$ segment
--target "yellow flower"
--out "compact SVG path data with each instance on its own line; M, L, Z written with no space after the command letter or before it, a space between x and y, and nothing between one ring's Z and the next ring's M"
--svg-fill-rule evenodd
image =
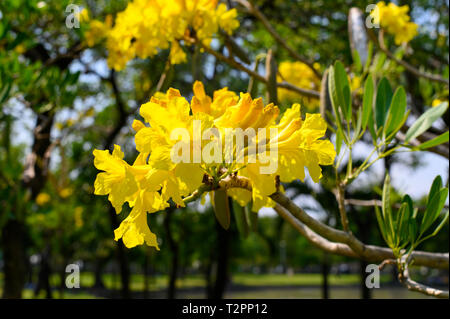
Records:
M318 182L322 175L320 165L332 165L336 154L334 148L330 141L323 139L327 126L319 114L306 114L306 119L302 121L299 104L295 104L287 110L278 122L279 108L272 104L264 105L261 98L254 99L247 93L241 93L239 99L237 94L225 88L214 92L212 98L207 95L202 82L195 82L193 86L194 95L190 103L175 89L171 88L165 93L158 92L146 103L141 106L140 113L145 122L135 120L132 125L135 132L135 142L138 155L132 166L123 160L124 154L116 144L113 152L94 150L94 165L103 172L98 174L95 183L95 195L109 195L109 200L119 214L123 205L126 201L132 209L130 214L115 231L115 240L122 239L127 248L145 244L158 248L156 236L149 230L146 215L169 207L169 200L180 206L184 206L184 198L199 188L206 178L218 182L225 174L235 174L246 177L250 180L252 191L237 189L229 189L227 193L241 205L252 203L252 210L257 211L262 207L271 207L275 203L269 198L276 190L276 179L278 175L282 182L290 182L296 179L304 180L306 167L314 182ZM228 149L222 143L225 137L212 134L205 138L204 134L214 129L221 133L229 129L253 129L256 134L242 139L244 145L242 151L236 148ZM175 161L173 156L178 154L179 149L188 151L187 161ZM207 161L204 157L210 155L212 150L220 155L220 161ZM267 164L260 155L264 155L268 162L277 164L275 170L266 172ZM257 150L250 147L251 141L263 146ZM186 138L173 132L187 132ZM224 160L228 151L233 155L228 160ZM276 134L265 134L267 130L274 130ZM241 163L238 159L246 159Z
M318 91L320 88L320 81L311 69L305 64L301 62L293 62L285 61L280 63L279 68L279 74L277 77L277 82L285 81L289 82L301 88ZM319 100L307 98L295 92L281 88L278 91L278 97L279 101L289 103L302 101L307 109L312 111L317 109L320 104ZM318 70L320 66L316 63L313 67Z
M440 105L440 104L444 102L445 101L443 101L439 99L435 99L432 101L432 105L430 106L435 107L436 107Z
M171 64L178 64L186 62L186 54L181 47L178 42L176 42L176 41L172 43L170 54L170 60Z
M384 1L382 1L377 3L377 7L371 13L371 15L374 19L374 23L379 24L390 34L394 36L395 43L398 45L409 42L413 38L417 35L417 31L418 25L412 22L410 22L410 18L408 14L409 9L409 5L399 6L391 2L386 5Z
M49 194L43 192L38 194L35 200L36 202L39 206L43 206L49 202L50 202L51 198Z
M83 225L83 220L82 216L83 212L83 207L79 206L77 206L74 211L74 217L75 227L78 228L82 227Z
M136 180L130 169L130 166L123 160L124 154L118 145L114 145L114 150L111 155L108 150L93 150L94 160L94 164L97 169L104 171L104 172L98 174L94 184L95 190L94 195L109 195L108 199L116 210L117 214L121 212L122 206L126 201L133 202L132 196L138 191Z
M112 26L112 16L108 15L105 20L105 22L102 22L98 20L94 20L90 21L89 26L89 30L87 30L85 34L86 42L89 47L93 46L107 36Z
M72 195L73 191L74 190L68 187L63 189L59 192L59 194L62 198L66 198L70 196L71 195Z
M87 9L85 8L84 7L81 11L76 14L76 18L77 18L79 22L89 21L89 13Z
M170 59L172 64L182 63L186 61L186 55L178 42L185 39L193 31L197 39L208 46L220 27L230 35L239 25L236 9L227 10L226 4L218 4L218 0L175 0L171 1L161 0L135 0L128 3L125 10L118 13L113 28L111 20L104 23L96 20L90 22L90 29L86 34L86 41L90 47L103 38L106 38L106 46L108 50L108 65L117 70L123 69L128 61L136 57L145 58L154 56L160 50L171 48Z
M26 49L25 45L21 44L20 44L18 45L14 48L14 51L19 54L21 54L25 52L26 50Z

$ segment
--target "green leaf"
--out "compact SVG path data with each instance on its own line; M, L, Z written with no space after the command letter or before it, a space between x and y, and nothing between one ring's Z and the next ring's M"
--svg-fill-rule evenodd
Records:
M392 90L390 85L387 79L383 77L380 82L377 88L377 92L375 104L375 115L377 130L384 125L389 108L391 104L392 96Z
M360 107L357 112L356 126L354 129L354 133L353 142L357 142L356 141L358 138L360 131L361 133L362 123L362 110Z
M437 193L442 187L442 179L440 175L438 175L434 179L428 195L427 205L429 205L431 200Z
M257 232L258 228L258 213L256 212L251 211L251 205L253 204L249 203L245 208L245 213L247 218L247 222L251 231L253 232Z
M362 127L363 132L366 128L373 111L373 99L374 87L373 78L370 74L366 79L364 87L364 92L362 106L363 104Z
M435 236L442 228L446 223L448 221L449 215L449 211L446 211L444 215L444 217L440 223L435 229L432 234L429 235L429 237Z
M423 235L427 230L436 220L439 216L442 210L445 205L445 202L447 198L448 192L448 188L443 188L435 193L432 198L428 200L427 205L421 225L420 230L420 235Z
M443 102L438 106L430 109L421 115L417 120L408 130L405 137L405 143L415 138L423 133L430 128L432 124L444 114L448 107L448 102Z
M385 224L380 212L380 210L377 205L376 207L375 205L375 210L376 216L378 223L380 231L384 240L388 245L389 246L391 246L391 244L388 240L387 232Z
M352 50L352 55L354 63L355 69L356 72L360 73L363 66L362 65L360 56L358 51L356 50Z
M391 104L389 108L388 114L384 128L385 136L389 135L397 129L398 125L402 120L405 113L407 104L406 95L405 91L403 87L399 87L395 92L394 96L393 96Z
M233 199L232 203L233 211L236 222L237 227L240 234L243 238L247 237L249 233L249 227L247 221L247 219L245 213L245 208L241 206L235 201Z
M413 209L412 202L411 198L407 195L405 195L402 200L402 206L400 207L404 207L404 214L401 219L400 224L399 228L398 226L398 231L400 235L402 242L408 241L409 235L409 224L410 224L413 213Z
M339 106L338 106L342 111L345 119L349 122L351 119L352 112L351 111L351 92L347 74L344 65L340 61L336 61L334 67L334 72L335 84Z
M423 143L413 149L423 150L434 147L441 144L445 143L449 141L449 131L446 132L428 141Z
M230 225L230 211L229 202L227 194L225 190L215 190L213 193L213 201L212 201L215 214L216 217L219 223L224 229L228 229Z
M340 131L346 143L348 144L348 141L342 127L342 119L340 109L339 107L340 101L338 94L338 89L336 86L335 74L334 67L330 65L328 73L328 88L331 102L334 114L335 114L336 119L337 131Z
M365 65L364 67L364 71L368 70L371 64L373 55L373 45L372 41L369 41L368 50L367 60Z
M339 129L336 133L336 151L337 155L340 154L341 147L342 145L342 139L343 139L342 135L342 131L340 130Z
M387 232L391 234L393 238L395 234L395 233L392 216L391 204L390 195L390 178L388 174L386 174L386 175L383 188L382 199L382 207L383 217L385 221L387 228Z

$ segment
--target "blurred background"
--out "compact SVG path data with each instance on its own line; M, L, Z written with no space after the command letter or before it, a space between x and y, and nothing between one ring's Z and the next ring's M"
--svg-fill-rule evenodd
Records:
M0 296L16 298L424 298L420 294L406 290L397 283L395 268L388 266L382 271L380 289L369 289L365 286L367 263L325 253L310 244L270 209L262 209L259 214L250 215L244 226L234 214L230 229L226 232L217 223L209 201L191 204L186 208L149 215L149 222L159 239L160 252L145 246L128 249L113 239L113 231L128 214L129 208L117 215L105 196L93 196L93 185L97 171L93 165L92 149L111 149L113 144L121 145L128 163L132 163L136 155L131 122L139 117L137 109L154 94L163 73L165 77L161 92L174 86L190 101L193 81L202 80L208 94L225 86L237 92L247 92L249 77L194 47L187 47L188 63L167 67L168 50L162 50L150 59L134 59L120 72L111 71L106 62L107 52L102 44L90 47L85 45L85 23L82 19L80 28L67 28L67 6L72 3L88 10L90 17L103 21L110 13L113 17L127 6L127 1L1 0L0 8ZM259 1L253 1L295 50L315 61L318 69L323 70L339 58L346 65L353 64L348 35L347 15L351 6L359 7L363 12L372 1ZM351 187L347 198L363 200L379 198L385 170L389 171L398 197L408 192L418 202L424 199L435 176L440 175L448 186L448 158L438 154L421 152L395 155L379 162ZM402 52L405 60L414 65L432 66L448 75L448 1L409 0L396 3L409 5L412 20L419 24L419 33ZM408 93L413 115L418 115L431 106L433 99L448 99L448 87L416 78L375 50L373 71L387 76L393 87L403 85ZM327 177L318 185L308 177L305 183L296 182L285 185L288 195L309 213L332 226L339 225L337 205ZM239 11L240 26L232 37L250 60L241 62L252 67L257 55L273 47L278 65L291 59L254 17ZM372 207L350 206L349 216L352 232L365 243L383 245ZM448 286L448 271L413 268L414 276L433 286ZM437 237L420 246L421 250L443 252L449 249L448 224ZM306 112L319 112L317 101L279 94L281 109L299 101ZM80 268L80 288L66 288L66 266L74 263ZM294 83L319 91L319 85L305 72L299 80L298 74L284 74ZM230 48L224 41L213 40L211 48L225 54ZM362 142L356 148L362 158L370 152L370 145ZM252 92L257 96L265 96L265 85L255 85ZM448 112L434 129L438 131L448 126ZM12 269L7 279L4 274L6 269ZM224 1L231 7L235 2Z

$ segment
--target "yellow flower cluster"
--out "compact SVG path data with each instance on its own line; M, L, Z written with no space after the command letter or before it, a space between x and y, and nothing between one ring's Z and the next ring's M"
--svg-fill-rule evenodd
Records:
M320 88L320 81L311 69L305 64L299 61L295 62L284 61L279 64L279 74L277 78L277 82L286 81L301 88L318 91ZM278 99L282 102L289 102L302 101L304 106L309 110L314 110L318 108L320 103L318 99L305 98L305 97L288 89L280 88L278 90ZM313 68L319 69L319 64L315 63Z
M42 192L37 195L35 200L36 202L39 206L43 206L49 202L50 202L51 198L49 194L44 192Z
M290 182L296 179L304 180L306 166L313 181L318 182L322 175L320 165L332 165L336 154L331 141L319 138L324 136L327 126L319 114L307 114L304 121L301 116L299 104L295 104L285 112L278 122L279 108L272 104L264 106L261 98L254 99L247 93L237 94L225 88L215 91L212 97L206 95L202 82L195 82L193 87L194 95L190 103L175 89L171 88L166 93L153 96L149 102L141 106L140 113L146 123L135 120L132 125L136 133L135 138L136 148L139 154L132 165L123 160L124 154L116 144L111 155L108 150L93 150L95 167L103 172L98 174L94 184L96 195L106 195L117 212L121 212L124 203L128 203L132 209L130 214L115 231L115 240L122 239L127 248L145 243L159 249L155 234L150 231L147 222L147 214L161 210L169 206L169 200L181 207L185 206L183 199L199 188L207 180L217 181L231 174L247 177L251 181L252 191L235 188L227 190L228 194L243 206L252 201L252 211L257 211L264 206L273 206L274 202L268 197L276 191L276 176L283 182ZM231 161L208 162L203 158L195 160L195 149L199 148L203 155L214 139L218 146L222 135L212 135L205 140L204 133L211 128L221 132L230 129L240 129L245 130L250 128L256 129L274 129L276 136L257 134L254 138L266 145L277 148L277 156L269 158L277 164L275 171L262 175L260 168L265 165L260 160L239 162L237 159L239 154L234 154ZM187 146L190 161L182 162L173 162L173 150L179 144ZM187 141L172 133L181 129L190 133ZM240 154L246 158L253 156L247 148ZM200 135L196 133L196 124L201 121ZM264 147L259 153L270 153L269 147ZM218 148L218 152L226 153L225 148Z
M230 35L239 25L236 9L228 10L225 4L218 4L218 0L135 0L128 4L127 8L118 14L113 27L110 20L104 23L95 20L91 22L91 29L86 36L88 45L92 45L102 37L106 37L106 45L109 53L108 60L109 66L117 70L123 69L128 61L136 57L145 58L154 56L160 50L170 48L170 60L172 64L185 62L186 54L179 43L186 37L193 36L208 46L220 27Z
M395 43L398 45L409 42L413 38L417 35L417 31L418 25L410 21L410 16L408 15L409 5L399 6L393 3L389 3L386 5L384 1L382 1L377 3L377 8L370 13L374 20L374 23L379 24L390 34L394 35Z

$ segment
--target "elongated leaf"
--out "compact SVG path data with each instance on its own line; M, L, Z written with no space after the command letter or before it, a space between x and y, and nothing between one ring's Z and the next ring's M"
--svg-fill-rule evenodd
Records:
M249 233L249 227L245 213L245 208L241 206L235 201L233 199L233 212L236 222L237 227L240 234L243 238L247 237Z
M423 133L430 128L432 124L444 114L448 107L448 103L444 102L438 106L430 109L421 115L417 120L408 130L405 137L405 143L415 138Z
M412 201L409 195L405 195L402 200L402 205L405 204L405 217L402 223L402 225L400 229L400 233L402 234L402 239L406 242L409 238L409 224L416 221L412 220L414 211Z
M366 79L364 87L363 103L362 128L363 132L365 130L369 121L369 119L372 115L373 111L373 101L374 87L373 78L370 74Z
M345 119L349 122L351 119L352 112L351 111L351 92L347 74L345 70L344 66L340 61L336 61L334 67L334 71L335 83L337 94L338 99L339 107L342 111Z
M387 228L387 232L393 235L395 234L395 232L393 222L391 206L390 195L390 178L388 174L386 174L386 175L383 188L382 201L382 205L383 217L385 221Z
M383 218L381 215L380 210L377 205L376 207L375 205L375 210L376 216L378 223L380 231L385 242L390 246L392 245L388 239L386 226Z
M340 109L339 107L340 101L338 94L338 90L336 86L335 73L334 67L330 65L328 72L328 89L330 96L331 103L336 119L336 124L338 131L340 131L342 136L344 139L347 144L349 142L348 141L342 127L342 119Z
M415 149L423 150L434 147L441 144L445 143L449 141L449 131L446 132L428 141L421 144L417 147Z
M215 215L219 223L224 229L228 229L230 225L230 210L229 203L226 191L224 190L215 190L213 193L213 204Z
M407 104L405 91L403 87L399 87L396 91L392 99L391 105L390 105L386 121L384 128L385 136L390 135L398 126L398 125L402 120L404 116L406 109Z
M249 229L253 232L257 232L258 228L258 213L254 212L251 211L251 204L250 204L245 207L245 213L247 218L247 222L249 226Z
M437 234L447 222L449 218L449 211L446 211L444 215L444 217L440 223L435 229L431 235L430 233L430 237L433 236L437 235Z
M429 192L428 197L427 206L431 204L431 199L439 192L442 187L442 179L440 175L437 175L433 181L432 185Z
M358 137L360 132L361 132L362 122L362 110L360 107L357 112L356 126L354 128L354 137L353 139L355 142Z
M444 188L435 193L435 194L428 202L420 228L420 234L423 235L428 229L436 220L439 216L442 210L445 205L445 202L447 198L448 192L448 188Z
M387 114L389 110L389 106L391 105L392 95L392 90L390 85L387 79L383 77L380 82L377 88L377 92L375 104L375 117L376 121L377 129L379 129L385 124Z

